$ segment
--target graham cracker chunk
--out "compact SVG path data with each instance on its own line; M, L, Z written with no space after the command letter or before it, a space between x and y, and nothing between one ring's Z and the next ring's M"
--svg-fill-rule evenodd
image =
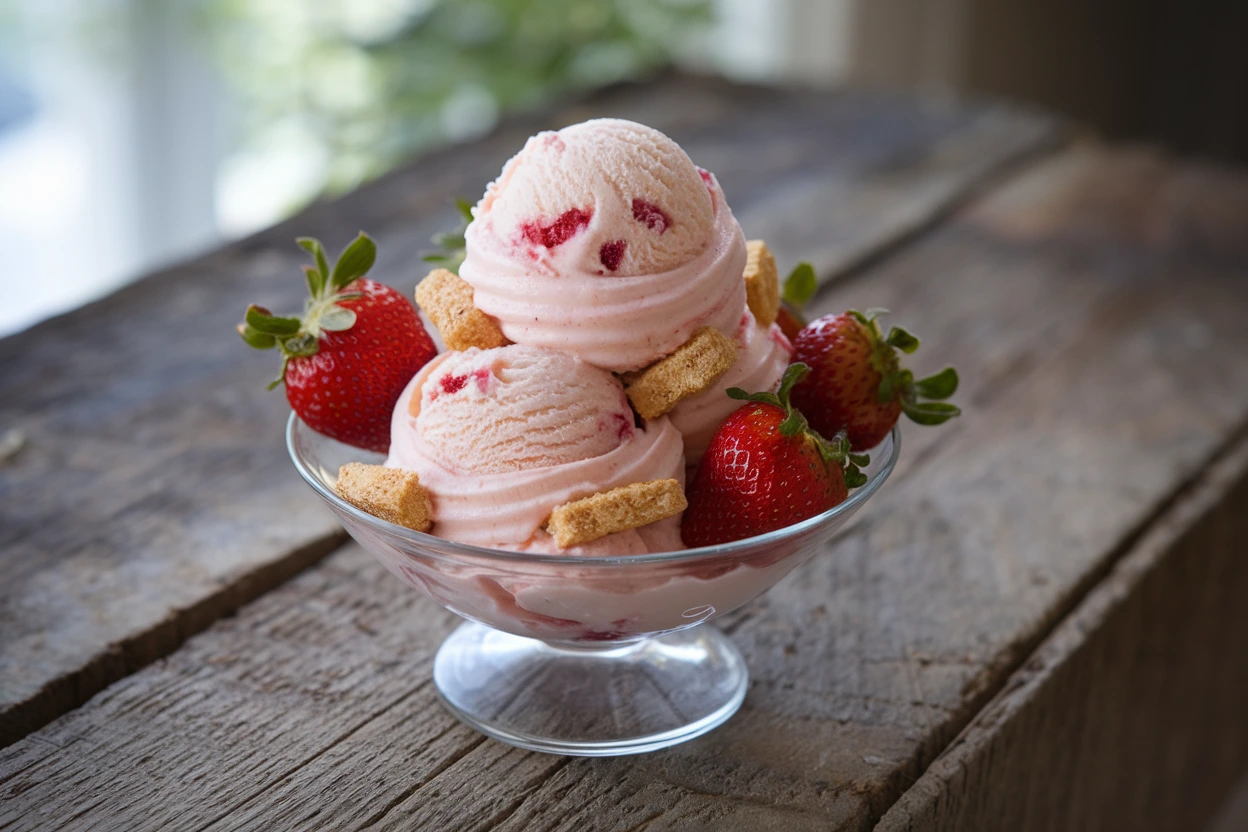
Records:
M437 328L447 348L458 351L473 347L484 349L503 346L511 343L504 335L495 320L474 307L472 287L464 280L446 269L435 269L420 282L416 289L416 302Z
M780 306L779 281L776 261L763 240L752 240L747 242L748 259L744 274L747 293L747 303L757 322L763 326L769 326L776 320Z
M350 463L340 468L335 490L346 501L366 512L389 522L419 531L428 531L432 525L432 507L428 491L421 485L416 473L399 469L359 463Z
M637 412L645 419L654 419L668 412L681 400L709 388L725 374L737 360L737 346L735 342L711 326L696 329L688 341L669 355L645 369L625 376L626 392Z
M687 508L687 501L680 485L674 478L632 484L601 492L555 507L546 525L546 529L561 549L589 542L613 533L643 526L678 514Z

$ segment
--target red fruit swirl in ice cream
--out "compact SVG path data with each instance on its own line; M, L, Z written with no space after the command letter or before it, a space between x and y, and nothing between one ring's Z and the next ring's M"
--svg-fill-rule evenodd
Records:
M524 241L533 246L539 246L550 249L560 246L580 231L588 226L593 216L593 211L577 208L573 208L559 215L555 220L547 223L532 221L521 224L520 235Z
M622 259L627 247L627 242L623 240L616 240L602 244L599 254L599 259L603 266L610 271L616 271L619 267Z
M640 198L633 198L632 203L632 213L634 220L645 225L649 229L659 234L663 234L672 223L670 217L659 206Z

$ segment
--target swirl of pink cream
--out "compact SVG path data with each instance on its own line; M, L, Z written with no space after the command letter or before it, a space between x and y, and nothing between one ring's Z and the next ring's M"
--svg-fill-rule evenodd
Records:
M593 261L599 255L586 249L596 237L593 233L576 233L553 249L539 251L534 259L517 252L498 237L488 217L475 219L466 230L467 257L458 274L473 287L476 308L497 319L504 334L513 342L570 352L591 364L616 372L640 369L677 349L699 327L712 326L732 338L736 334L746 296L742 277L747 257L744 235L713 178L706 176L714 198L715 224L708 245L696 257L671 270L653 274L626 276L590 272L569 265ZM595 231L595 223L608 221L608 212L599 210L591 216L585 230Z
M717 429L743 403L728 396L726 391L735 386L751 393L774 390L792 356L792 346L777 325L763 327L757 324L751 313L746 310L736 339L738 344L738 360L718 382L696 395L681 401L667 416L684 438L686 461L689 466L694 466L700 461Z
M452 471L438 461L438 454L423 441L416 426L422 385L450 353L444 353L421 369L400 396L393 415L388 466L415 471L432 496L434 534L442 538L478 546L552 552L540 528L556 505L631 483L670 478L684 482L682 438L666 417L649 422L612 451L580 461L503 473L475 474ZM620 549L625 540L614 534L568 554L625 554ZM670 534L646 535L637 538L646 549L630 548L637 554L655 545L669 546L675 538Z

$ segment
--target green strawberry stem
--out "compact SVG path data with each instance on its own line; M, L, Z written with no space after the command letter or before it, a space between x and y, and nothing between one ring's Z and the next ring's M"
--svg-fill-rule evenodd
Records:
M800 362L788 366L782 376L776 392L762 392L750 393L740 388L729 388L726 392L732 399L769 404L783 409L787 415L778 428L782 436L796 436L804 433L815 442L826 464L840 466L847 487L856 488L866 484L867 478L859 468L870 463L869 455L851 453L847 431L841 430L829 440L811 428L803 414L791 405L790 396L793 387L811 372L810 367Z
M920 340L901 327L891 326L886 336L882 335L876 319L888 313L888 309L872 308L862 312L851 310L847 313L854 317L867 331L874 348L871 357L872 366L882 375L877 394L877 402L885 405L899 398L902 411L913 421L922 425L938 425L962 413L957 406L942 401L956 393L959 381L956 369L948 367L927 378L916 380L910 370L901 368L896 353L913 354L920 346Z
M314 238L297 238L298 245L313 256L314 264L303 267L309 291L303 317L280 317L259 306L249 306L242 322L235 327L246 344L257 349L279 348L283 358L279 376L269 385L269 390L283 383L287 366L292 358L311 356L318 352L321 333L349 330L356 323L356 312L339 304L344 301L362 297L360 292L343 292L345 288L358 279L364 277L374 264L376 257L376 244L366 233L360 232L341 254L331 269L322 244Z

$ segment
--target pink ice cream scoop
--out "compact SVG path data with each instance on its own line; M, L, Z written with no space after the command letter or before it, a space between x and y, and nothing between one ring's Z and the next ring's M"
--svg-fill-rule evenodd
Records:
M571 463L608 453L633 436L635 430L633 413L617 379L570 356L546 350L518 347L448 353L420 390L419 404L412 400L408 408L417 407L417 430L435 460L447 470L468 474L497 474Z
M744 237L713 175L696 167L677 144L656 130L626 120L592 120L532 137L489 186L466 233L467 256L458 273L473 287L475 306L497 319L505 335L516 343L567 351L594 365L618 372L642 368L681 346L698 327L710 325L733 337L746 299L742 275L747 256Z
M415 471L433 498L434 535L474 545L533 551L556 551L541 527L554 507L597 492L637 482L683 477L682 438L665 417L638 428L624 392L616 377L569 354L520 345L444 353L421 369L398 400L393 418L388 465ZM669 518L662 529L633 530L605 537L577 549L573 554L628 554L679 548L678 518Z

